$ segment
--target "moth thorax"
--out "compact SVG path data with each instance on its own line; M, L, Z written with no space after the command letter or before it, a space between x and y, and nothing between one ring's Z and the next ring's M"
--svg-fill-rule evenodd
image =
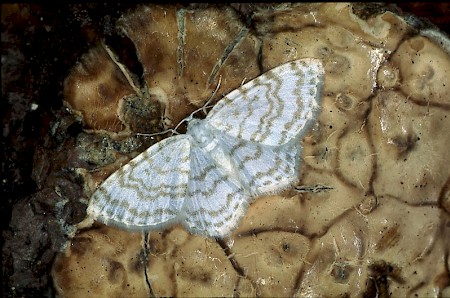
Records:
M198 119L192 119L188 124L187 134L191 135L198 144L198 146L206 150L206 151L210 151L214 149L217 145L216 139L214 138L213 133L207 123Z

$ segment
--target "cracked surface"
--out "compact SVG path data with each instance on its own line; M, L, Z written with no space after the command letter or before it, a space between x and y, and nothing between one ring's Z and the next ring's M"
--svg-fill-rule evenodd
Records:
M133 42L143 67L143 75L148 91L164 110L164 116L175 124L208 99L221 79L215 100L267 69L301 57L321 58L325 67L325 84L322 110L317 123L304 139L300 186L323 185L318 191L289 191L279 195L260 198L253 203L241 224L228 239L213 240L191 235L178 226L145 235L131 233L104 226L79 231L66 251L58 256L53 267L54 282L60 294L69 297L95 292L99 295L144 296L376 296L450 296L450 172L448 151L450 146L450 61L448 50L426 37L392 12L385 12L364 20L353 14L350 5L340 3L287 6L257 12L251 19L253 30L243 35L245 28L232 8L179 10L173 7L143 7L122 17L118 26ZM101 128L116 132L117 126Z

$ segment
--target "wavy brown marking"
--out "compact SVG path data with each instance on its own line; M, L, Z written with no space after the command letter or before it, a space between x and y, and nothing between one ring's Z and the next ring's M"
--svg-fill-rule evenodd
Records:
M260 123L259 128L256 132L259 136L259 138L254 137L253 139L256 141L264 141L270 135L272 135L271 127L273 127L273 121L281 117L285 109L283 101L279 95L279 90L281 89L282 81L274 76L273 77L270 72L269 79L275 84L271 84L272 90L269 86L266 91L266 99L268 100L269 104L268 110L262 118L261 116L259 123ZM279 105L275 108L275 103ZM262 133L263 128L266 130ZM270 85L268 84L262 84L265 85ZM273 110L275 112L273 115Z
M242 116L239 117L243 117L248 119L251 118L254 113L252 109L240 110L236 107L235 110L236 111ZM239 138L241 138L244 131L244 128L243 123L240 123L237 127L237 134ZM251 100L246 93L243 93L241 101L242 100L246 100L244 101L248 102L248 105L251 105ZM257 100L258 98L258 96L257 96L253 99Z
M281 159L277 156L275 160L275 167L273 167L267 172L259 172L254 175L255 177L256 178L261 179L259 178L270 177L275 172L281 163ZM257 187L255 185L251 185L249 186L253 186ZM253 179L252 183L254 181Z
M201 208L193 212L188 213L191 215L198 215L202 213L208 213L209 215L216 216L224 212L227 207L232 205L231 204L231 203L233 200L234 199L233 194L228 194L227 197L226 203L219 209L215 211L211 211L204 208ZM229 211L233 210L235 209L232 209ZM236 203L235 205L237 205Z
M234 210L238 210L239 207L243 207L245 210L248 206L248 203L244 202L239 202L234 204L232 208L228 208L231 210L226 215L221 214L220 219L216 217L217 220L206 223L200 220L201 219L195 220L189 220L193 225L197 227L207 227L213 232L208 234L211 236L213 236L218 233L222 230L224 226L229 227L235 227L237 224L236 220L240 219L243 215L243 213L236 213L231 211ZM200 214L206 215L204 214L210 215L206 210L203 210L204 212ZM240 206L244 204L246 206Z
M257 187L256 183L256 178L257 179L266 178L264 177L269 177L274 174L277 170L282 161L281 160L279 157L276 157L275 162L275 166L272 167L269 171L265 172L256 172L258 173L254 174L255 180L253 180L251 181L249 186L252 188L253 187Z
M178 213L169 209L163 208L157 208L159 209L154 209L150 212L149 210L145 210L137 213L140 214L141 214L140 218L147 217L153 215L159 215L166 214L175 215Z
M296 163L294 158L299 155L297 154L298 149L293 143L282 147L272 148L268 148L254 143L236 140L227 139L226 144L230 146L229 154L231 159L235 160L235 164L237 164L237 175L249 178L250 184L245 186L251 189L258 189L258 186L266 186L270 185L276 188L279 183L287 174L290 176L296 177ZM259 167L261 171L254 171L255 167ZM287 179L293 182L298 179L295 178ZM260 164L260 160L265 160L264 164ZM281 159L275 157L280 155ZM234 141L238 143L230 144ZM279 162L283 160L282 164L276 162ZM271 182L266 181L268 178Z
M302 91L301 89L303 85L304 77L303 73L299 72L296 72L298 76L298 79L296 83L296 87L294 88L293 93L295 96L295 100L298 107L295 112L291 120L291 121L286 122L284 126L284 131L281 131L281 138L280 142L283 143L287 142L288 136L287 137L288 131L288 130L292 129L294 126L298 121L298 119L301 119L306 110L303 103L303 99L301 95ZM292 64L292 67L294 71L295 69L294 64ZM312 96L315 94L309 94Z
M175 186L170 184L162 183L156 186L146 185L146 181L142 178L131 180L135 183L140 187L144 189L149 192L153 192L157 193L161 192L162 194L165 190L162 189L172 189L176 188L179 189L187 187L187 183L180 183L179 185ZM128 183L128 184L122 186L125 188L133 189L134 190L139 191L139 188ZM180 173L188 175L191 171L180 171Z
M251 156L251 155L245 157L242 161L242 163L245 163L249 161L253 161L260 158L262 155L262 150L260 146L257 146L256 149L255 155ZM242 146L241 147L242 149ZM242 167L242 164L241 165Z
M192 194L197 195L201 195L205 197L211 196L214 192L214 189L216 189L219 183L229 180L229 179L224 178L220 179L217 178L214 180L209 182L210 185L212 182L212 186L207 189L209 190L205 191L197 190L196 191L191 193L192 196Z

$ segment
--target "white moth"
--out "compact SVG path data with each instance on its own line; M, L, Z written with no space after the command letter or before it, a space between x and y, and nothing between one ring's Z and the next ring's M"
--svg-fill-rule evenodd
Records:
M191 232L212 237L224 237L230 234L244 215L250 202L257 196L276 193L298 184L301 155L300 140L314 121L319 110L324 71L321 63L318 59L306 58L284 64L265 73L228 94L215 105L204 120L188 118L187 134L169 137L150 147L113 174L100 185L91 197L87 211L91 218L130 230L156 230L175 223L181 223Z

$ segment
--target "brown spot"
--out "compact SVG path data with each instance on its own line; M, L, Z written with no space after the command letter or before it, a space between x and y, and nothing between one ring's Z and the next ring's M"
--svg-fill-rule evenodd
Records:
M55 283L57 284L70 285L74 283L73 278L72 279L73 274L72 273L73 269L69 270L66 269L71 267L71 259L67 257L62 256L58 256L56 259L52 269L52 273L54 280L55 278L59 280Z
M342 75L348 73L351 69L351 64L349 60L345 57L341 55L335 54L331 54L324 59L325 63L324 67L327 73L331 74L332 75Z
M411 133L408 134L404 136L397 136L393 138L392 138L388 141L397 148L398 158L403 158L410 152L415 148L416 142L419 140L416 136Z
M331 274L334 278L337 283L341 283L343 284L347 282L351 273L354 269L346 263L344 262L340 262L342 263L336 263L334 264L332 269Z
M109 271L108 272L108 280L112 283L117 283L122 281L126 272L125 268L124 267L121 263L118 262L113 260L109 260L109 268L105 270Z
M52 270L58 274L63 273L63 271L66 267L66 265L64 261L67 261L67 258L65 257L60 257L55 260Z
M379 260L369 265L369 272L370 276L377 277L383 277L381 276L388 277L396 281L396 282L401 284L405 283L405 281L401 276L401 270L397 265L390 263L387 262L383 260Z
M71 252L79 256L81 256L85 254L90 248L91 246L92 240L91 238L83 237L76 237L72 240L71 247Z
M366 282L367 288L362 297L390 297L389 292L389 280L392 279L399 283L404 283L404 281L400 275L400 269L394 265L381 260L373 263L369 265L369 274L368 278Z
M164 244L162 239L158 237L157 239L151 238L153 239L149 239L148 244L148 246L150 254L154 255L158 255L166 251L166 248Z
M211 283L212 279L212 273L205 270L205 268L199 266L187 268L183 266L180 272L181 277L189 280L193 282L194 283L200 283L207 284Z
M382 236L380 240L376 243L376 247L375 245L377 251L382 251L386 249L394 246L400 240L399 227L398 225L395 225L391 227L386 227L386 230L382 232Z
M340 109L345 111L353 108L355 99L350 96L347 94L341 94L343 93L339 94L336 97L335 105Z
M129 270L138 274L139 275L143 272L146 265L146 261L145 252L144 250L141 250L139 254L135 255L135 257L131 258L128 265Z
M98 84L97 90L99 97L99 104L106 104L113 103L115 102L115 98L114 98L117 92L116 88L112 88L109 86L104 85L106 84L100 83Z
M442 293L442 290L450 286L450 277L449 272L444 272L434 278L434 283L441 291L438 292Z

